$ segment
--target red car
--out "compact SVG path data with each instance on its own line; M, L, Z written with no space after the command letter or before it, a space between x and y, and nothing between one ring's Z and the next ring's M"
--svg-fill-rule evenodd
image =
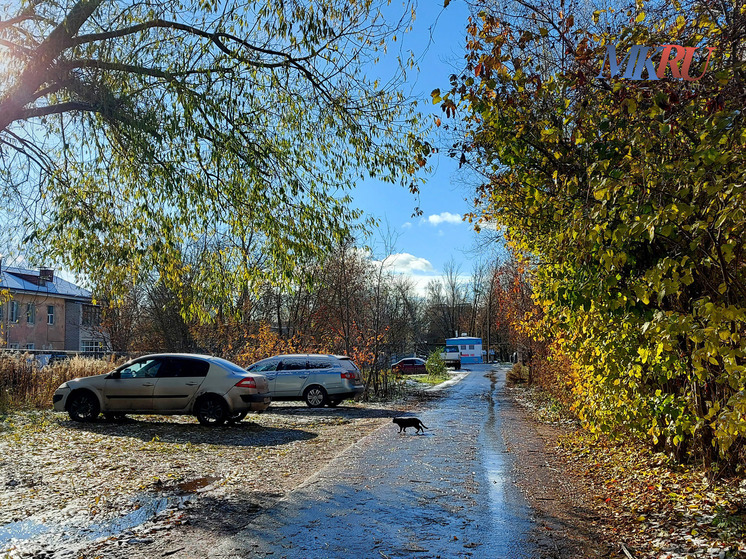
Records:
M402 374L427 374L426 363L423 359L417 358L405 358L392 365L392 372Z

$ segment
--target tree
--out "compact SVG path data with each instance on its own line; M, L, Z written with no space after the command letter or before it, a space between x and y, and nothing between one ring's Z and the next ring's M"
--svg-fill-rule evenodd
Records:
M434 91L434 98L449 115L461 110L464 135L453 153L482 172L486 181L479 191L485 220L497 222L531 266L534 292L555 334L573 359L575 400L579 414L593 430L638 435L682 458L701 455L708 462L737 460L746 435L746 283L743 247L746 168L743 156L746 134L743 117L745 13L740 2L696 2L666 7L651 21L640 3L623 13L596 12L589 23L571 10L530 9L528 18L510 21L486 9L471 23L466 72L452 78L452 88L444 95ZM663 80L633 80L610 76L602 66L609 44L622 54L637 45L713 46L719 56L697 82L670 79L684 70L681 61L664 65ZM549 58L541 47L549 40L564 47ZM689 76L703 73L707 51L696 61ZM622 26L592 24L607 17Z
M444 276L442 280L431 280L427 286L427 307L426 311L429 323L429 338L436 343L441 343L445 338L456 337L466 330L468 323L471 306L467 301L468 295L465 284L460 277L460 270L453 260L444 265Z
M200 301L214 303L251 288L258 277L289 280L303 256L319 253L348 235L360 213L349 209L346 193L361 176L375 176L416 189L414 178L429 152L414 107L399 91L405 69L413 64L404 53L400 70L394 76L376 75L374 64L398 33L405 32L413 13L407 5L401 17L389 25L381 12L388 4L382 0L324 0L320 2L252 0L235 3L188 0L179 3L96 0L40 1L4 4L0 9L0 186L16 212L15 226L27 249L60 261L66 268L111 285L137 272L157 270L167 288L177 288L180 245L219 239L220 248L194 272ZM258 252L265 256L259 265L252 256Z

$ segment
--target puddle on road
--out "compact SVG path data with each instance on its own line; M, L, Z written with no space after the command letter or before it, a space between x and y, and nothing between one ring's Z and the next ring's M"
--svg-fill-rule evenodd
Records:
M494 372L487 376L490 380L490 390L488 396L488 414L485 426L485 436L488 443L481 446L484 467L489 484L490 504L494 517L499 518L505 506L505 486L507 469L504 456L504 444L500 437L499 430L499 422L495 402L497 378Z
M207 476L184 482L180 483L176 485L177 490L181 492L188 493L196 492L219 480L220 479L216 477Z
M512 541L505 541L502 548L495 547L495 556L520 557L533 557L532 547L527 542L527 536L533 525L529 508L517 488L512 482L511 472L512 466L502 433L503 426L500 414L500 391L503 385L494 372L487 377L490 381L490 389L487 395L488 407L484 430L481 439L482 444L480 449L488 487L489 505L496 533L512 533L521 535Z
M53 515L44 515L39 518L32 517L0 526L0 553L6 553L12 550L17 552L28 553L43 547L61 552L63 548L74 549L96 540L117 536L140 526L167 510L177 510L197 498L197 493L220 479L216 477L202 477L177 484L171 488L177 495L168 495L149 493L143 493L133 499L134 510L122 516L111 518L105 521L85 524L55 520Z
M42 535L50 531L49 527L35 520L29 519L23 521L13 522L0 527L0 550L4 550L6 543L13 539L18 539L22 540L29 539Z
M79 535L90 540L94 540L103 537L110 537L132 529L143 524L169 508L177 508L191 499L187 496L157 497L152 497L140 498L139 507L124 516L111 519L105 522L97 524L93 524L88 527L79 530Z

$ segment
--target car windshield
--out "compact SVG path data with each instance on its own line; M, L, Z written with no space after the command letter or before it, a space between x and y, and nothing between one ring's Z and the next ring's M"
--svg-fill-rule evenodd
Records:
M261 361L250 366L248 370L252 372L267 372L276 371L279 360L269 360L267 361Z

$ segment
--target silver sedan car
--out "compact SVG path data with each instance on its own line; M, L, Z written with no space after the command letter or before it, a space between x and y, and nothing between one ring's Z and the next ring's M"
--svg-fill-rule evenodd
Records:
M134 359L107 374L79 378L63 383L54 393L53 402L55 411L66 411L73 420L86 422L95 420L102 411L109 420L121 419L126 414L144 414L195 415L202 425L218 425L242 420L249 411L261 411L267 408L271 401L267 379L262 374L251 374L232 362L214 356L191 354L154 354Z

